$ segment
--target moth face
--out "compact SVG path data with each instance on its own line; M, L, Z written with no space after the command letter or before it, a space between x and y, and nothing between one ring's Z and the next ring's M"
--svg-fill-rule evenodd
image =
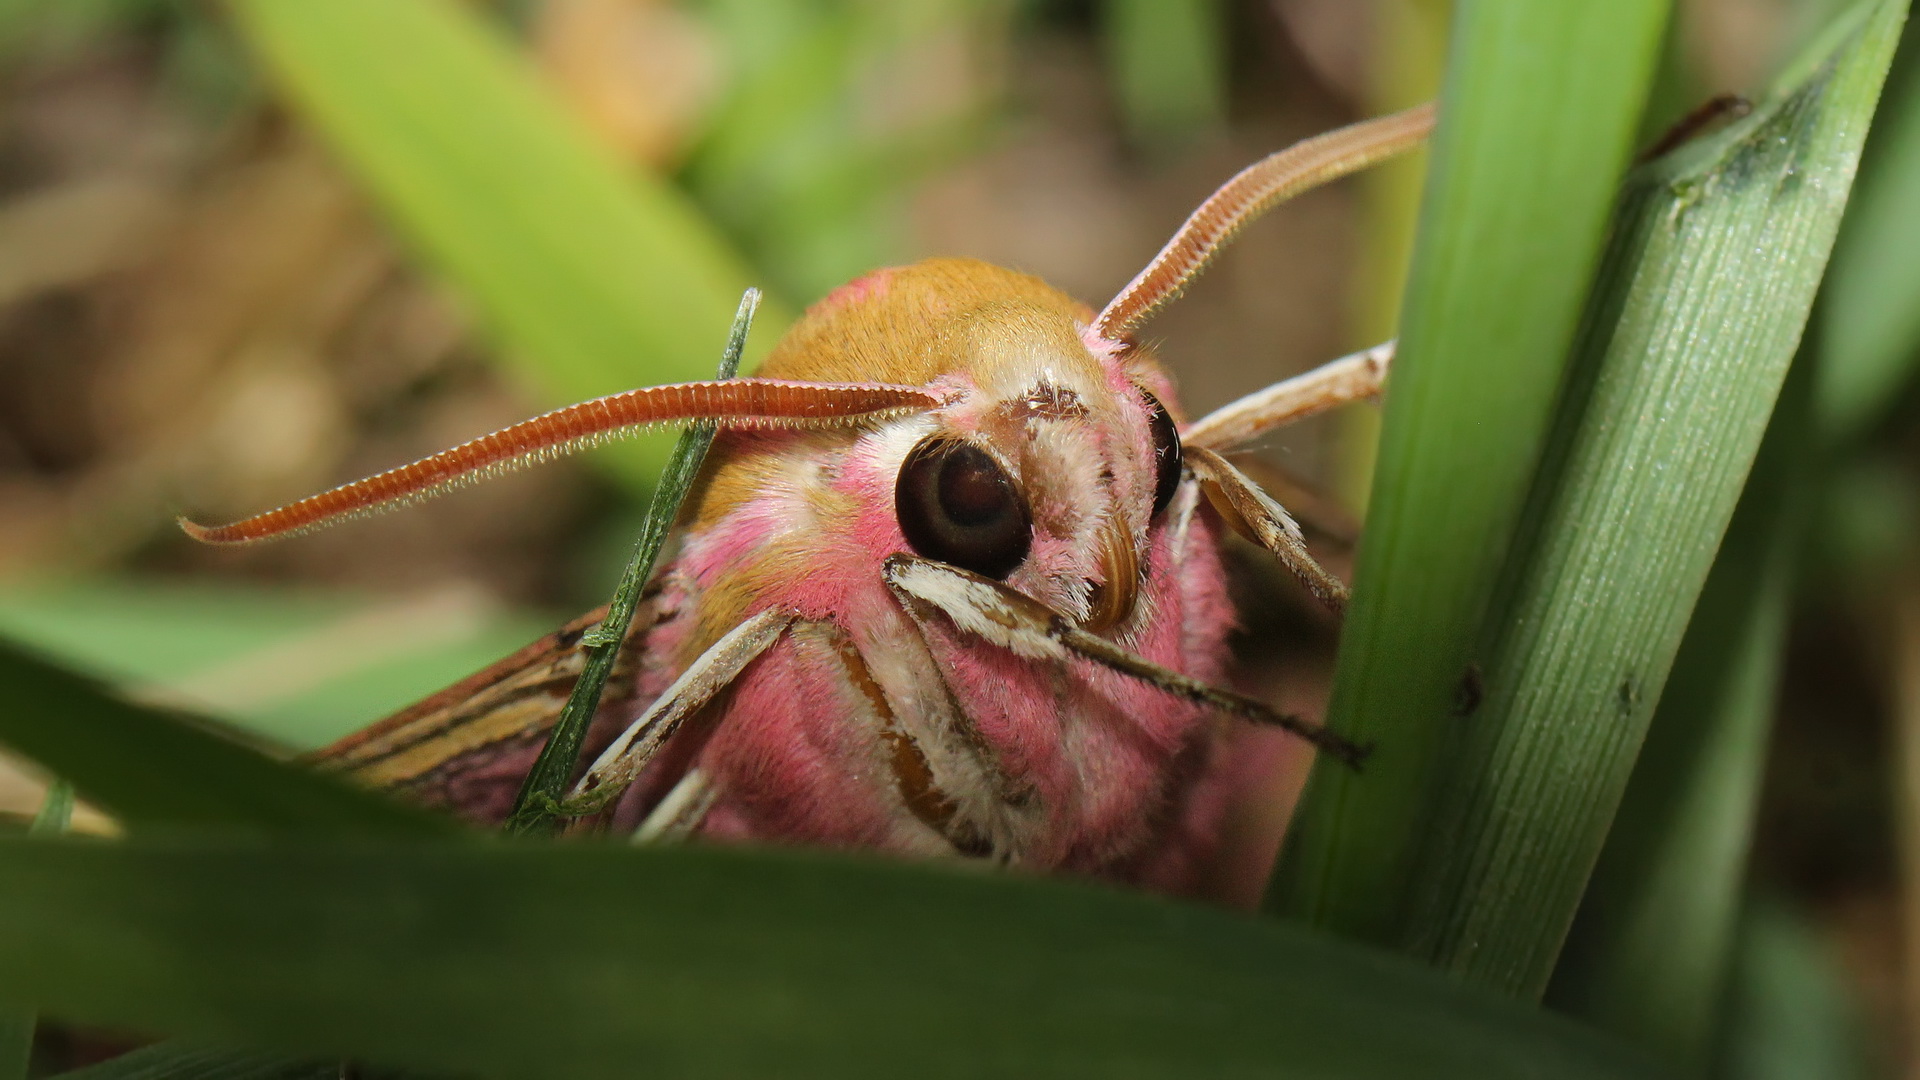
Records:
M894 508L901 532L914 553L1006 582L1089 628L1104 629L1126 620L1136 605L1150 529L1176 491L1182 470L1175 422L1158 399L1117 365L1090 355L1070 326L1061 334L988 335L976 347L998 349L949 379L949 402L915 424L911 445L904 448L895 482Z

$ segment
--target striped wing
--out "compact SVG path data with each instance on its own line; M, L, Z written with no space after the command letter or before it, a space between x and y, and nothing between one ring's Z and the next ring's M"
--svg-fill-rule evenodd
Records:
M498 662L398 712L309 755L308 762L319 768L483 824L503 823L520 786L579 677L585 657L581 639L607 614L604 607L578 618ZM601 711L587 740L590 754L613 737L621 704L631 700L639 667L640 640L658 619L657 605L649 597L642 605L604 692Z

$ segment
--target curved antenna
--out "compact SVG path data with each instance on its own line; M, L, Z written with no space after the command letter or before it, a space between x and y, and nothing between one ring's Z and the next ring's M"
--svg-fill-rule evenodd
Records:
M1407 151L1423 142L1434 126L1437 107L1431 102L1401 112L1362 122L1301 141L1242 170L1196 209L1152 261L1109 303L1092 324L1092 333L1108 341L1120 340L1180 294L1236 232L1284 200Z
M922 387L878 383L825 383L751 378L674 384L632 390L557 409L416 461L228 525L208 527L181 517L178 524L191 538L211 544L247 543L295 535L343 521L393 509L507 472L662 424L690 420L712 420L727 428L821 428L856 424L937 406L941 399Z

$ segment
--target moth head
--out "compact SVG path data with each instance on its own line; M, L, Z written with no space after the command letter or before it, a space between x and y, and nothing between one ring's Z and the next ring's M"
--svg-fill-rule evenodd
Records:
M901 536L911 552L1006 582L1085 626L1102 630L1123 622L1136 608L1156 521L1171 503L1183 475L1177 426L1163 399L1171 393L1163 373L1138 349L1124 357L1093 352L1083 339L1087 313L1070 302L1032 296L994 302L953 321L939 347L955 360L939 381L944 404L899 425L891 447L897 458L892 501Z

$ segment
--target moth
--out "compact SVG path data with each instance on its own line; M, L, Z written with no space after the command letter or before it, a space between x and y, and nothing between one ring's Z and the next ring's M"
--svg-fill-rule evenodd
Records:
M1337 613L1347 588L1312 559L1289 513L1222 455L1281 424L1382 390L1391 344L1335 361L1184 424L1169 376L1134 333L1193 279L1238 229L1284 199L1418 145L1435 123L1431 104L1308 139L1246 168L1200 205L1147 267L1098 313L1033 277L973 260L939 259L868 273L813 304L752 377L642 388L553 411L415 462L225 526L181 525L199 541L257 543L376 512L647 426L710 419L721 431L683 518L679 551L651 585L589 739L595 756L573 790L616 806L602 822L643 836L784 842L951 856L1131 880L1153 880L1211 843L1206 815L1221 714L1282 727L1353 763L1364 751L1336 735L1224 688L1232 619L1220 549L1229 530L1265 548ZM466 680L319 753L318 765L487 821L500 821L579 671L579 640L600 618L595 612Z

